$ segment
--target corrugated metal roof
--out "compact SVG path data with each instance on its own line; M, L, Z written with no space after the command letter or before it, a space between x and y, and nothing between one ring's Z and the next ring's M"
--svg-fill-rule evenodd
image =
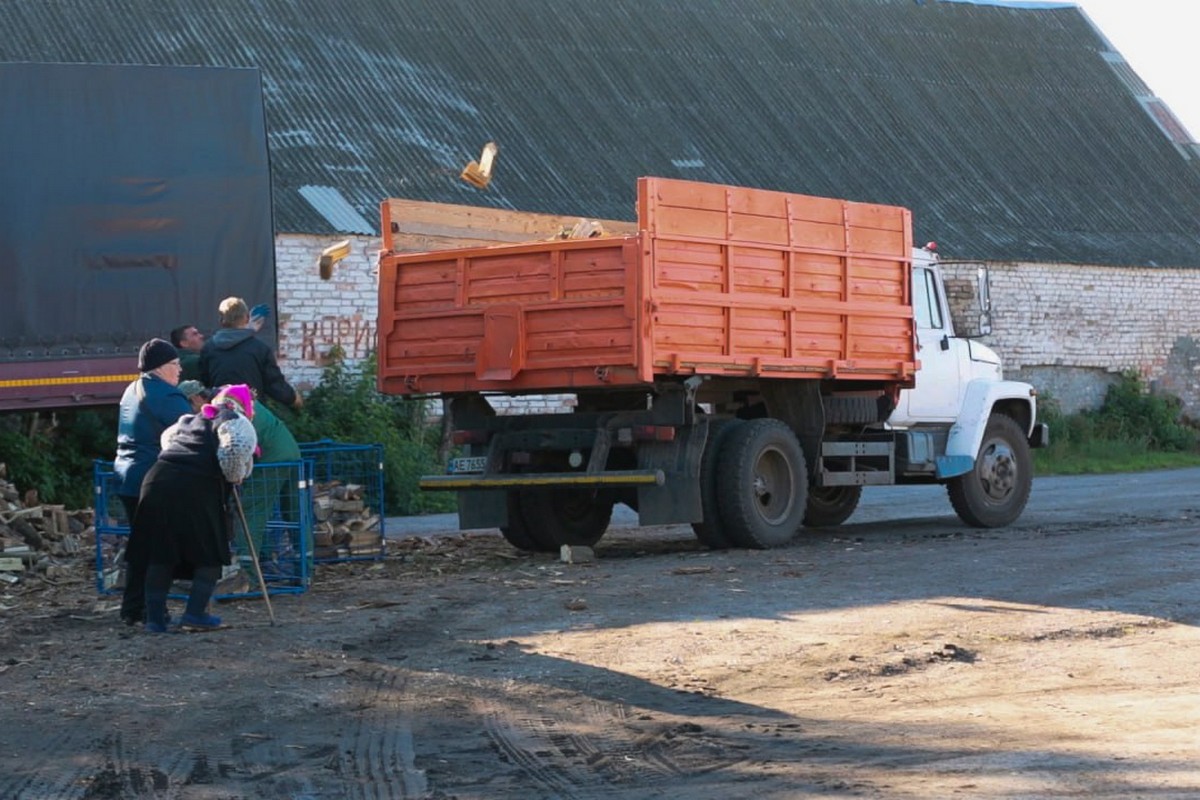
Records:
M1194 148L1173 142L1105 58L1111 48L1078 9L904 0L484 0L168 0L153 4L132 0L6 0L0 4L0 60L257 66L263 71L278 231L340 234L374 221L384 196L633 220L634 182L639 175L663 175L905 205L913 209L918 240L937 239L944 253L963 258L1200 266L1200 181ZM478 191L458 175L488 140L501 147L490 188ZM328 197L310 203L303 187L327 187L349 206L337 214Z
M327 186L302 186L298 192L336 231L369 235L377 232L376 226L364 219L342 195L336 188Z

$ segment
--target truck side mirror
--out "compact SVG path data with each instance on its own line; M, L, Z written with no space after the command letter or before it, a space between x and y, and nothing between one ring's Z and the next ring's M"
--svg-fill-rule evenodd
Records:
M978 325L979 335L989 335L992 329L991 314L990 274L986 266L980 266L977 270L977 291L980 307L980 313Z

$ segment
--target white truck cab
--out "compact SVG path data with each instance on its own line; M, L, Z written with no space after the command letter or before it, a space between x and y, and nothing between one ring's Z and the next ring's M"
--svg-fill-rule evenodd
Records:
M955 510L968 523L987 528L1007 524L1022 512L1030 490L1033 469L1030 448L1048 445L1048 427L1036 422L1036 389L1027 383L1004 380L1001 359L995 351L977 341L957 334L951 319L945 284L934 244L914 250L912 292L918 364L914 388L903 390L884 427L903 435L926 437L934 468L933 478L948 485ZM977 271L980 333L990 333L990 297L986 267Z

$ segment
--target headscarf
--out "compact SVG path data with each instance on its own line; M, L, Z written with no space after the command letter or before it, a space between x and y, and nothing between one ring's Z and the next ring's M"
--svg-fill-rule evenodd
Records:
M242 384L221 387L210 402L202 407L201 412L206 419L214 419L222 410L227 409L235 411L252 420L254 415L254 403L252 391L248 385Z

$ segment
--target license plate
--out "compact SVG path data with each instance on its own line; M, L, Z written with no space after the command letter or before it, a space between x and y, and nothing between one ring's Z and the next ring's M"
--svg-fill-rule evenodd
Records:
M482 473L485 469L487 461L487 456L478 456L476 457L462 457L454 458L449 461L447 472L451 474L476 473Z

